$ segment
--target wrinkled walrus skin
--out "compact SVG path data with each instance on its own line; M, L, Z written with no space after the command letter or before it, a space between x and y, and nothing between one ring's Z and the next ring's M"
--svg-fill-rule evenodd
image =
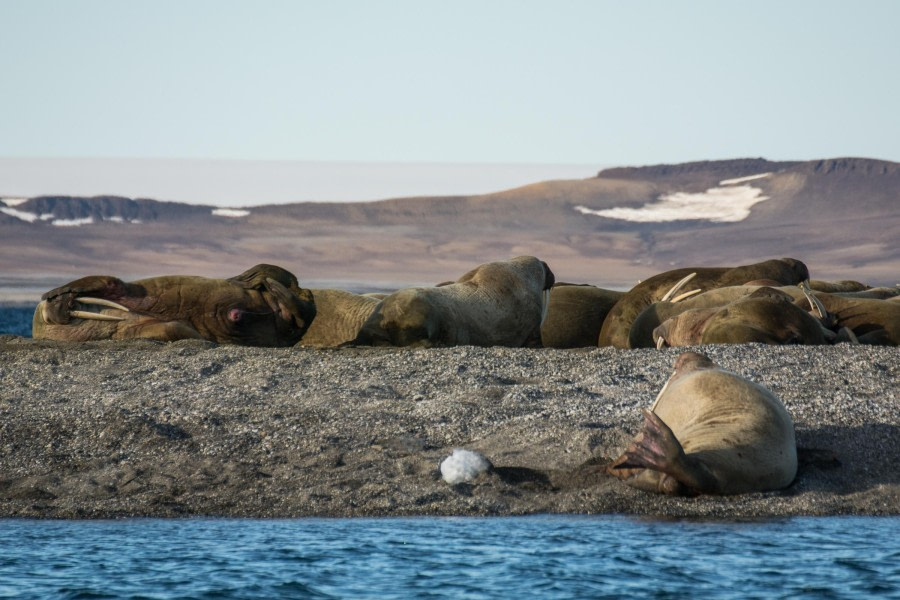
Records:
M809 279L809 272L805 264L798 260L790 258L781 258L738 267L706 268L683 268L665 272L649 278L637 285L624 295L608 314L600 333L598 341L598 346L613 346L619 348L628 348L630 328L637 317L647 306L662 299L670 288L682 278L692 273L697 273L687 288L705 291L725 286L740 285L751 281L764 279L784 285L794 285Z
M362 326L372 314L379 302L378 298L369 295L359 294L337 289L312 289L316 310L316 316L309 328L297 345L307 347L331 348L353 341L359 333Z
M71 341L114 340L141 338L163 341L186 339L203 339L219 343L259 346L291 346L301 339L316 315L312 293L299 287L296 277L282 268L271 265L258 265L238 276L228 279L215 279L196 276L163 276L127 282L111 276L87 276L45 293L35 311L33 322L33 338Z
M779 399L766 388L718 367L704 355L686 351L676 359L673 373L650 410L644 410L644 428L624 453L609 466L608 472L633 487L651 492L679 495L715 494L726 495L782 489L793 483L797 470L797 453L792 419Z
M431 347L464 345L521 347L531 340L538 340L545 302L545 293L554 284L554 275L543 261L531 256L521 256L509 260L483 264L464 275L454 283L430 288L409 288L397 291L384 298L361 330L353 344Z

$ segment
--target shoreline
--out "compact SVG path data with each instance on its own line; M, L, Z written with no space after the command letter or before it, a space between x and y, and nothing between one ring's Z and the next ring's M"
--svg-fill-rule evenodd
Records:
M793 418L802 460L796 481L785 490L726 497L671 498L635 490L603 472L639 430L641 407L648 406L664 383L680 350L451 348L426 350L357 348L335 350L250 348L191 341L164 344L145 341L70 343L6 336L0 338L0 517L77 518L170 517L350 517L561 514L611 514L665 518L744 519L826 515L900 515L900 402L896 382L900 377L900 350L874 346L706 346L699 349L719 364L766 386L782 399ZM495 469L472 484L450 485L439 479L438 463L456 448L476 449L491 460Z

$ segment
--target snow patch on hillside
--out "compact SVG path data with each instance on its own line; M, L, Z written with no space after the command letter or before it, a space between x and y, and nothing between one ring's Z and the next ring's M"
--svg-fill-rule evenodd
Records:
M30 223L33 222L39 218L36 214L28 212L22 211L13 208L5 207L0 208L0 212L19 219Z
M241 209L217 208L212 210L212 215L216 216L220 216L232 218L239 218L247 216L250 214L250 211Z
M57 219L52 221L51 224L55 226L70 227L92 224L94 221L92 217L85 217L87 218L73 219Z
M657 202L645 205L639 208L617 208L597 210L580 205L573 208L583 214L642 223L679 221L684 220L705 220L713 222L737 222L749 217L751 207L770 198L761 194L763 190L746 185L733 185L729 187L714 187L700 193L677 192L660 196Z
M17 209L11 207L20 205L28 199L4 198L0 198L0 213L8 215L28 223L34 223L37 221L50 221L50 225L65 227L73 227L95 223L93 217L89 217L72 219L57 219L53 213L47 213L37 214ZM129 220L119 216L110 216L99 220L105 222L139 224L142 222L138 219Z
M748 176L737 178L729 179L720 181L718 185L732 185L746 182L768 177L773 173L770 172Z

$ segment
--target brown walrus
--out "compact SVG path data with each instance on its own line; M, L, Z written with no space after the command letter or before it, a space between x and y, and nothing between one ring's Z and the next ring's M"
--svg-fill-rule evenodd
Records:
M781 258L744 266L715 268L686 268L669 271L651 277L637 285L624 295L610 311L605 320L598 339L598 346L629 347L629 331L635 319L647 306L664 298L667 292L679 281L692 273L696 273L689 287L703 291L725 286L741 285L749 281L764 279L775 281L782 285L792 285L808 279L810 275L805 264L798 260L790 258Z
M584 284L557 283L550 290L547 316L541 327L541 342L544 347L553 348L570 348L595 346L602 325L609 311L625 293Z
M650 410L644 410L644 428L625 452L608 467L608 472L633 487L647 491L676 495L717 494L723 495L780 489L791 484L797 473L797 454L792 419L779 399L764 387L718 367L705 355L686 351L676 359L673 373L663 388Z
M880 345L900 345L900 302L884 299L861 297L849 294L814 292L812 293L822 304L838 328L845 328L851 331L859 342Z
M297 345L312 347L336 347L354 340L363 325L378 305L380 299L367 294L359 294L337 289L311 289L316 308L316 316L309 328Z
M707 344L726 344L749 343L819 345L827 343L822 323L813 315L796 305L792 296L775 288L761 287L749 294L722 306L687 310L667 319L654 329L652 335L656 346L683 346Z
M430 288L409 288L397 291L384 298L362 328L354 343L361 345L427 346L445 346L462 345L519 347L534 339L539 339L541 323L546 305L545 292L554 284L554 275L543 261L531 256L521 256L508 260L483 264L467 273L454 283Z
M310 292L299 287L296 277L281 267L260 264L231 279L217 279L195 276L162 276L127 282L112 276L90 276L79 279L44 294L34 313L33 338L78 341L143 338L163 341L186 339L204 339L220 343L260 346L290 346L299 341L315 317L315 306Z

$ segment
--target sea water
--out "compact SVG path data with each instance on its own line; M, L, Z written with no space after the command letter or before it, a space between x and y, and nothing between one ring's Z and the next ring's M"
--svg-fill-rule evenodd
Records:
M0 306L0 335L8 334L26 337L31 337L32 331L32 321L35 305L29 305L27 306L11 306L13 307Z
M296 519L288 520L218 519L87 521L0 520L0 598L523 598L657 597L662 598L900 598L900 517L819 517L740 522L702 521L664 521L605 516L538 516L479 518Z

